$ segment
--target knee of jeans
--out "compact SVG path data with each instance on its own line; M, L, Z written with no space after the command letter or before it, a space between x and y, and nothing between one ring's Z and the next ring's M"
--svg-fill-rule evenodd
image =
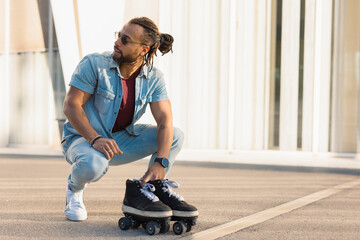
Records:
M91 155L93 156L87 156L87 159L83 163L79 162L80 165L85 165L82 170L83 174L83 178L85 178L87 182L93 182L99 180L107 171L109 167L108 160L104 157L97 156Z
M173 137L173 145L177 144L180 148L183 144L184 138L184 134L182 130L176 127L174 127L173 130L174 130Z

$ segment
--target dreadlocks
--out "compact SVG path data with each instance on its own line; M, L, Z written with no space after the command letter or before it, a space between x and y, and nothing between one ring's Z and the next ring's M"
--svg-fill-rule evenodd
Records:
M129 23L134 24L136 24L142 26L144 30L143 42L147 44L150 48L146 55L144 57L144 61L147 66L151 65L151 70L153 66L153 59L154 55L157 56L155 51L159 50L162 54L163 55L169 52L170 50L172 53L172 45L174 41L174 39L171 35L159 32L158 28L154 22L150 19L146 17L137 17L139 18L134 18L129 21Z

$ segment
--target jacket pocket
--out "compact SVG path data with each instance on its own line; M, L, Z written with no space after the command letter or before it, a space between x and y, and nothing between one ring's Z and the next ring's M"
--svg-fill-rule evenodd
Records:
M107 112L108 111L111 104L115 97L115 94L107 90L101 88L97 88L95 94L95 98L94 105L97 110L101 113L103 114Z

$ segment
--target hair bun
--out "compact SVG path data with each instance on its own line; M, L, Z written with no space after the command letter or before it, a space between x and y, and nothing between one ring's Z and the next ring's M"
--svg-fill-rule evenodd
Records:
M162 54L163 55L169 52L170 51L172 51L172 45L174 41L174 39L170 34L162 33L160 35L160 43L159 50Z

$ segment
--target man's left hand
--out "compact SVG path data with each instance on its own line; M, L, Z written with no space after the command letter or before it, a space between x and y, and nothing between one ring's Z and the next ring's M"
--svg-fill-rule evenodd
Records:
M141 185L144 186L148 181L159 180L164 180L165 176L166 170L160 163L156 162L152 164L145 174L140 180L142 182Z

